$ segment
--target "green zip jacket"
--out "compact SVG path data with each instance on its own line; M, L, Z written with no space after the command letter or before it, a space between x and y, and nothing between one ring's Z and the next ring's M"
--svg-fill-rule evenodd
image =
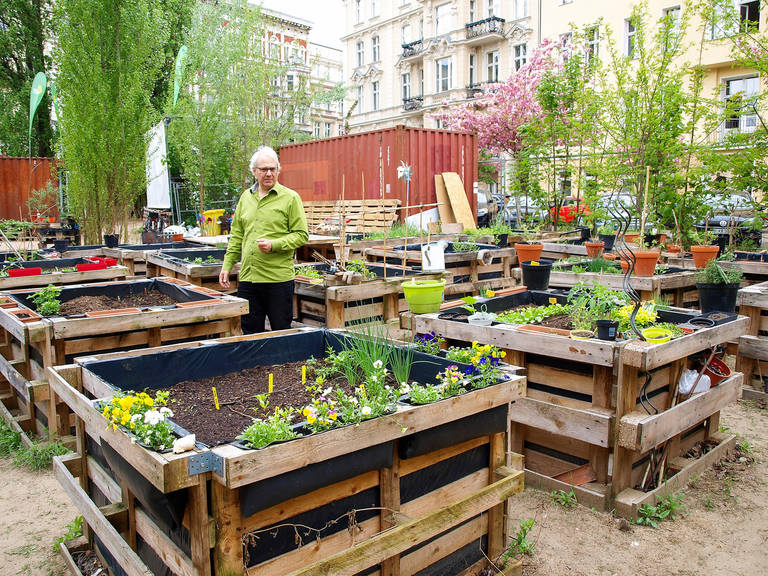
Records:
M280 184L276 183L263 199L259 199L257 185L247 190L241 195L233 217L228 245L222 268L227 271L231 270L235 263L242 260L239 276L239 280L251 282L281 282L294 280L294 250L308 241L308 228L301 198L296 192ZM272 250L268 253L263 253L258 248L256 241L261 238L272 240Z

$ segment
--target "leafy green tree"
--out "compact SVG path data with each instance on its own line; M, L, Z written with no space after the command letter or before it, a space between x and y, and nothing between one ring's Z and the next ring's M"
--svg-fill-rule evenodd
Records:
M163 12L158 0L60 0L55 7L56 34L59 42L54 57L59 74L57 81L61 98L60 145L61 158L68 175L68 199L71 210L81 224L87 243L99 240L102 232L125 231L132 203L145 189L145 162L148 130L158 119L151 106L150 95L160 73L163 62L163 48L166 44L169 32L163 20Z
M33 79L38 71L50 76L50 62L45 54L45 45L50 38L51 4L50 0L0 0L0 111L0 154L15 156L25 156L29 153L27 136L29 127L29 97ZM47 92L37 111L32 129L31 155L47 157L52 155L51 101Z

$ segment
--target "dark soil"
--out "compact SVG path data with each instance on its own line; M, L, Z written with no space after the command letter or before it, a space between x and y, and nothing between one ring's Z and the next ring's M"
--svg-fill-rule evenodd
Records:
M73 560L82 574L87 575L93 575L101 572L98 571L103 570L101 562L94 552L90 551L84 551L82 552L76 552L72 553Z
M557 315L544 319L541 323L541 325L553 328L564 329L569 330L573 329L571 317L567 315Z
M250 425L254 417L263 417L273 412L275 407L293 407L298 410L311 403L312 397L302 382L301 369L304 361L287 364L270 366L261 366L208 379L184 381L165 389L170 392L169 406L174 414L172 420L196 436L196 440L211 445L234 441L243 430ZM269 398L269 405L266 410L262 409L254 395L267 393L269 372L273 374L273 391ZM353 392L345 379L341 378L323 385ZM212 387L216 387L220 410L215 409ZM296 416L293 423L299 422L302 417ZM308 372L307 381L311 378Z
M92 311L98 311L119 309L126 308L141 308L155 306L168 306L176 303L171 297L156 290L150 290L120 298L115 298L103 295L99 296L81 296L62 303L60 311L60 314L66 316L81 314Z

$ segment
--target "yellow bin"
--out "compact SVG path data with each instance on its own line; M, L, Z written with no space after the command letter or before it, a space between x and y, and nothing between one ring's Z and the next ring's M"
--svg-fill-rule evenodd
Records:
M221 234L221 227L219 219L224 213L225 209L215 209L203 211L204 222L203 231L203 235L208 236L217 236Z

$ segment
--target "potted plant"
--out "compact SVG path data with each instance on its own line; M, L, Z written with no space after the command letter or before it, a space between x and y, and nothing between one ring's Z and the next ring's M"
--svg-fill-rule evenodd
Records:
M719 251L719 246L713 244L713 236L706 226L704 231L691 233L692 243L690 250L693 256L695 266L699 269L705 268L708 262L715 258Z
M500 247L508 247L508 240L511 229L498 214L491 227L491 231L494 237L496 245Z
M601 256L605 247L605 242L596 237L592 236L589 240L585 242L586 252L589 258L595 259Z
M119 234L104 234L103 238L106 246L110 248L114 248L118 246L119 240Z
M461 299L466 303L463 307L471 313L467 318L468 322L473 325L484 326L490 326L496 317L496 313L488 312L485 304L481 304L479 311L475 306L478 301L476 297L468 296Z
M527 261L537 261L540 257L543 250L543 244L536 240L537 234L537 229L529 229L523 232L523 242L515 242L514 246L520 263Z
M547 261L533 260L531 261L525 261L521 262L522 276L522 283L530 290L545 290L548 288L552 266L552 261Z
M569 292L569 302L574 320L574 327L591 330L594 324L597 328L597 338L604 340L616 340L618 328L618 321L613 318L613 312L628 302L627 296L623 291L618 291L602 285L588 286L580 282Z
M707 262L706 266L698 271L696 278L699 296L700 308L703 313L714 311L727 312L734 312L740 283L743 277L742 269L732 266L724 266L714 258Z
M600 241L604 242L604 250L608 252L612 250L615 242L616 236L613 222L610 221L603 224L598 230L598 237Z
M407 303L411 312L419 314L437 312L443 300L443 292L446 281L444 278L437 280L416 280L416 278L402 282L402 286Z

